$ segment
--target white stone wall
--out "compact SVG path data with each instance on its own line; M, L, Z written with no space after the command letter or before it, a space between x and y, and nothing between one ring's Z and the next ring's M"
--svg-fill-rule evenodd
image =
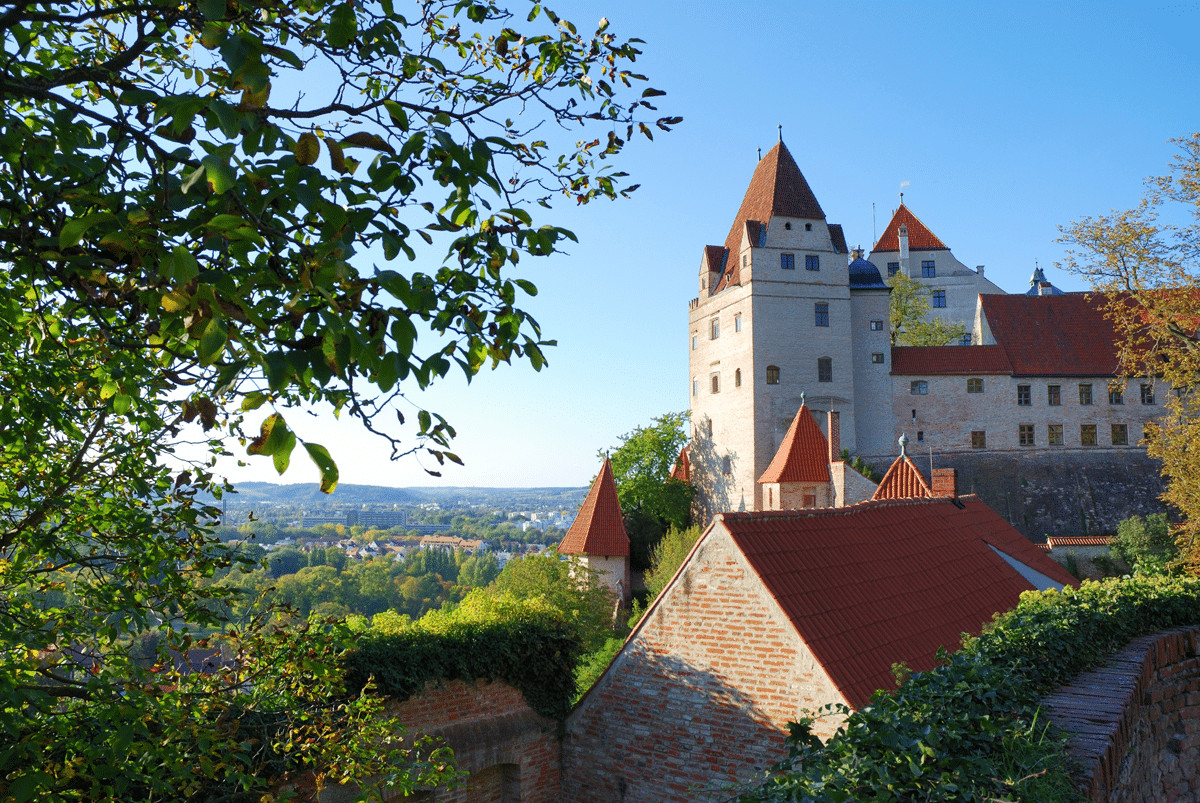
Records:
M948 250L919 251L911 250L908 261L909 275L931 291L938 289L946 291L946 306L942 308L931 308L930 315L947 321L962 323L969 334L974 329L977 295L982 294L1005 294L1004 290L990 281L981 273L963 264ZM888 263L901 261L899 252L872 252L869 260L879 268L883 279L887 279ZM922 277L922 261L932 260L935 264L936 277L931 278Z
M976 375L983 380L983 393L967 393L968 375L942 376L894 376L896 393L893 406L894 435L907 434L914 459L932 450L935 454L973 450L971 431L985 431L986 452L1026 452L1032 456L1067 450L1137 450L1146 422L1163 415L1161 385L1157 390L1156 405L1141 404L1139 382L1130 383L1122 405L1111 405L1108 396L1109 377L1059 378ZM1114 423L1127 425L1128 445L1112 445L1111 427ZM1019 442L1019 427L1023 424L1034 425L1034 446L1022 446ZM1085 447L1081 442L1081 425L1095 425L1097 445ZM1050 425L1062 426L1063 445L1049 445ZM1092 385L1092 405L1080 405L1079 385ZM1018 405L1018 387L1028 385L1029 406ZM911 382L926 381L927 395L912 395ZM1049 386L1058 386L1060 405L1049 405Z
M580 562L586 567L598 573L599 582L608 588L624 602L628 602L631 597L631 582L629 560L628 556L601 556L579 555Z
M876 290L857 290L851 292L851 312L853 367L855 409L853 418L856 428L853 438L847 439L843 436L843 448L850 448L852 454L876 454L885 452L894 445L893 424L890 417L892 405L891 351L890 342L889 292ZM871 321L882 321L882 330L871 330ZM872 354L882 355L882 363L873 363ZM846 439L855 444L853 448L846 444Z

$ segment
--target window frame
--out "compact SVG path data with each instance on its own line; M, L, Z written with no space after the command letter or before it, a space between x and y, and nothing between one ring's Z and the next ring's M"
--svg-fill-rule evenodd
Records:
M819 383L833 383L832 357L827 356L817 358L817 377Z
M869 331L884 331L883 321L881 320L870 320L869 325Z
M734 380L734 387L741 387L741 369L735 369Z
M972 377L967 379L966 392L970 394L979 393L984 393L984 379L980 377Z
M742 313L736 313L734 317L734 329L735 333L742 331Z
M780 384L780 376L781 372L779 366L775 365L768 365L765 369L765 380L767 385L776 385Z
M819 327L829 327L829 306L828 302L814 302L814 326Z
M914 380L910 382L910 395L919 395L921 396L928 395L928 380Z
M1060 424L1048 424L1048 434L1047 443L1051 446L1060 446L1064 445L1064 434L1063 429L1064 425Z
M1018 425L1018 445L1024 447L1031 447L1036 445L1035 425L1031 423L1023 423Z
M1128 446L1128 425L1115 423L1111 425L1111 435L1112 445L1117 446ZM1118 438L1118 433L1121 436Z
M881 352L872 352L871 355L871 360L872 364L885 364L884 354Z
M806 271L811 271L815 272L820 270L819 255L807 254L805 256L805 267Z
M946 295L946 291L943 289L936 289L931 292L931 307L936 308L946 308L947 304Z
M986 430L973 430L971 433L971 448L976 449L986 449Z
M1017 387L1017 406L1032 407L1032 390L1031 385L1025 384L1019 384Z
M1079 402L1081 406L1091 406L1093 403L1093 391L1091 383L1079 383Z
M1094 424L1080 424L1080 442L1081 446L1094 446L1098 445L1098 437L1097 426Z
M937 278L935 260L921 260L921 278Z
M718 394L720 391L720 376L719 372L710 373L710 394Z
M1048 406L1061 406L1061 385L1055 384L1047 385L1047 402Z
M795 253L780 253L780 266L782 270L795 270Z
M1109 405L1124 405L1124 395L1123 390L1119 387L1109 387Z
M720 321L719 316L710 319L710 340L718 339L720 335Z
M1146 405L1153 405L1156 403L1154 391L1154 387L1152 383L1140 383L1140 394L1141 404Z
M887 274L888 278L895 276L900 270L900 262L887 262Z

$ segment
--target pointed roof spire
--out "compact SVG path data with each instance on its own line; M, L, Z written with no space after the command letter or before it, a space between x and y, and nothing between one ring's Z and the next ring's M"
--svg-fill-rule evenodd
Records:
M628 556L630 552L629 539L624 526L622 513L616 491L610 460L606 457L599 473L595 479L574 521L558 547L559 554L583 554L597 556Z
M905 206L902 201L871 252L892 251L899 251L899 231L902 225L906 227L909 239L909 247L911 251L948 250L947 246L922 222Z
M794 482L815 483L830 482L828 442L808 407L804 403L802 394L802 403L773 460L758 480L759 483L779 483Z
M740 207L725 242L728 269L717 289L740 283L740 261L734 255L739 253L747 222L755 222L765 227L773 216L779 216L825 220L825 215L807 182L781 138L758 162Z

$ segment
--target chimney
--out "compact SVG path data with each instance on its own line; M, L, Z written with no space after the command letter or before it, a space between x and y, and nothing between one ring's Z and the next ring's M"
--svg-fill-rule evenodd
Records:
M979 276L984 276L985 266L983 265L978 265L976 269Z
M956 469L952 468L943 468L932 470L932 493L933 497L942 498L957 498L957 482Z
M898 229L900 266L902 272L906 275L911 276L909 269L909 239L907 226L902 224Z
M827 437L829 448L829 463L841 461L840 431L840 413L832 410L828 412L827 427Z

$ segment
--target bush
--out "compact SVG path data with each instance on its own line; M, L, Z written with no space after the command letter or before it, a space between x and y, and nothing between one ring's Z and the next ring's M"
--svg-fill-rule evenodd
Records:
M1180 550L1170 529L1165 512L1143 518L1136 515L1119 523L1117 534L1112 543L1112 551L1138 573L1162 573L1172 570L1179 562Z

